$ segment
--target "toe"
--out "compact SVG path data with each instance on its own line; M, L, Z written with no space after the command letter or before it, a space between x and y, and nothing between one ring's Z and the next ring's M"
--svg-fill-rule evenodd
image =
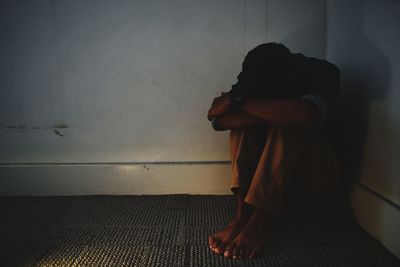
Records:
M232 253L234 249L234 247L232 244L230 245L226 248L224 253L224 257L228 258L232 257Z
M240 258L245 258L245 250L244 249L240 249L239 258L242 259Z
M213 250L216 254L220 254L224 253L225 249L225 244L221 242L217 244L213 249Z
M232 258L237 259L239 255L238 256L239 252L239 250L237 247L233 249L232 252Z
M208 239L208 243L210 248L213 248L215 244L213 236L209 236Z
M238 259L239 257L240 251L239 247L235 247L232 252L232 256L234 259Z
M249 258L253 258L257 256L259 253L257 249L254 249L254 251L253 249L249 255Z
M214 252L217 254L221 254L225 252L223 251L225 251L223 247L217 247L213 249L213 253Z
M255 257L255 253L251 252L253 253L250 253L249 257L250 259Z
M219 239L214 236L210 236L209 239L209 245L212 250L213 250L219 246L220 246L220 242L221 243Z
M224 255L225 258L231 258L232 254L232 252L228 250L225 250Z

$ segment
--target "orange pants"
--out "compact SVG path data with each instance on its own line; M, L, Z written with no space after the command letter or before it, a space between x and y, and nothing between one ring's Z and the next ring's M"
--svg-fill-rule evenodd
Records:
M239 188L246 194L245 202L251 205L270 212L277 212L283 208L304 208L311 211L320 210L335 203L339 194L341 170L332 150L321 140L315 131L286 129L271 125L257 125L239 129L231 130L230 139L232 167L232 192Z

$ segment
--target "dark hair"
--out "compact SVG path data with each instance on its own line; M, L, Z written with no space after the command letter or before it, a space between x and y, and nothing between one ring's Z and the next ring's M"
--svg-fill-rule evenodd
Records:
M276 67L281 68L288 64L290 60L291 54L290 50L282 44L274 43L266 43L258 46L248 52L242 65L243 71L248 72L265 72L266 68L276 69Z
M298 92L293 84L292 54L288 48L281 44L275 43L266 43L260 45L249 51L244 60L241 73L238 76L238 82L231 88L234 90L240 90L243 95L251 97L272 99L275 98L291 98L301 96L301 92Z

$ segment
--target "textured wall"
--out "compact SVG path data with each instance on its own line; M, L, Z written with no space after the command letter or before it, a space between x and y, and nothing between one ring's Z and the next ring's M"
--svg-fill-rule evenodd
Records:
M267 3L267 10L266 14L267 40L281 42L288 46L293 52L306 54L304 55L320 58L325 58L326 30L326 1L316 0L299 1L287 0L269 0Z

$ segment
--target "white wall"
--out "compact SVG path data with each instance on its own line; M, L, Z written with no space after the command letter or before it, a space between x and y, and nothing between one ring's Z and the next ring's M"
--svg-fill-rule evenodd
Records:
M342 73L343 102L346 114L345 120L347 141L347 160L352 166L352 173L362 186L355 189L353 201L355 212L362 226L378 238L399 257L400 257L400 197L400 101L400 55L399 51L400 43L400 2L395 0L388 0L384 1L372 0L341 1L333 0L328 2L328 14L327 59L338 65Z
M243 58L248 50L267 40L286 43L291 49L319 56L324 56L324 31L325 1L232 0L204 1L189 0L111 1L81 1L53 0L23 1L1 0L0 5L0 160L1 194L40 194L175 193L194 192L191 183L178 182L162 174L173 168L177 176L184 177L195 184L197 193L229 193L228 133L214 133L206 119L206 112L213 97L223 90L229 90L240 70ZM110 168L115 176L108 177L107 186L99 181L107 178L103 172L104 168ZM210 183L209 176L220 180ZM143 182L146 178L154 179L152 183ZM307 38L296 38L305 34Z
M287 0L267 0L266 22L267 32L267 40L273 42L280 42L286 45L293 52L298 53L302 53L305 55L320 58L325 58L326 36L326 1L316 0L299 1Z
M3 1L1 34L2 38L2 100L0 120L3 128L1 132L1 161L13 163L20 162L129 162L222 160L227 158L225 137L221 135L210 137L213 133L205 117L210 99L220 91L229 89L239 71L244 49L245 16L253 16L258 14L244 14L243 0L199 1L49 1ZM65 135L61 137L53 133L53 128L60 124L68 125L66 129L57 129ZM5 128L20 125L26 127L24 131ZM261 28L259 35L257 42L264 41L264 32ZM262 13L256 23L264 24Z

